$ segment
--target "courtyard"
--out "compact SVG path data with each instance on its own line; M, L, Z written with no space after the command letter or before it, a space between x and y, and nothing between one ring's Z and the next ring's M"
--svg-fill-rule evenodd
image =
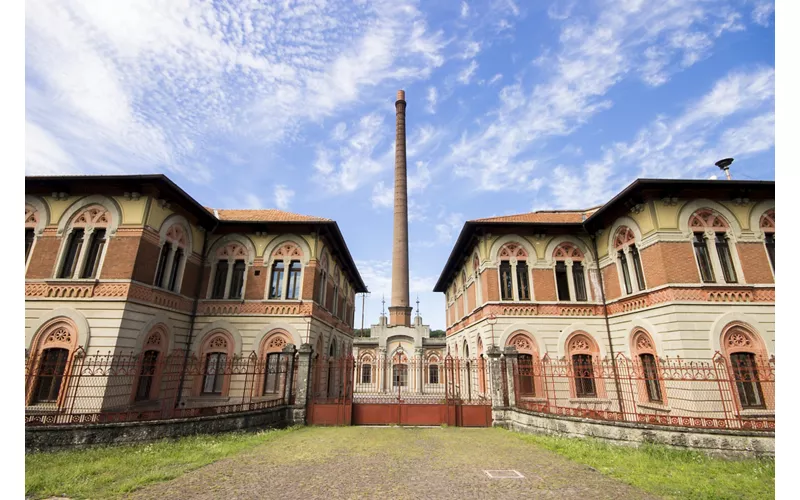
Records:
M338 499L363 498L587 498L606 499L675 498L774 498L774 462L770 460L729 461L709 458L699 453L651 446L638 449L616 447L595 441L525 435L498 429L378 427L305 427L255 433L200 436L145 444L26 455L26 495L30 498L66 497L70 498L203 499L232 498L315 498ZM511 478L493 478L485 471L495 471L494 476L518 476Z

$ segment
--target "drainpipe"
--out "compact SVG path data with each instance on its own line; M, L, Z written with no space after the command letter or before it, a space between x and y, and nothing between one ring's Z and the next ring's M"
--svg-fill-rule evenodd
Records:
M601 297L603 305L604 318L606 327L609 350L611 358L615 384L620 411L624 414L624 409L617 365L613 348L613 344L611 335L607 304L604 289L604 283L600 266L596 238L594 234L589 234L590 238L592 241L593 250L600 284L601 293Z
M185 353L179 380L178 392L175 402L174 408L178 408L181 401L186 369L187 367L189 354L193 337L196 316L199 304L202 282L202 278L204 271L206 261L208 230L203 232L203 241L200 270L197 282L196 283L192 311L190 317L189 333L187 339ZM218 219L210 233L216 231L219 222Z

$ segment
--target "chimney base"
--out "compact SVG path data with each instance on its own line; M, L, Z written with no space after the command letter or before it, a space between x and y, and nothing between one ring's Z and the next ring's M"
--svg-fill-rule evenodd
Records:
M411 307L394 306L389 308L390 324L392 326L401 326L410 327L411 325L412 312L413 308Z

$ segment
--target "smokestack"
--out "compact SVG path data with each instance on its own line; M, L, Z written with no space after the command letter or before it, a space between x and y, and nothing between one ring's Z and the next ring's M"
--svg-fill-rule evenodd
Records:
M409 268L408 245L408 218L407 185L406 141L405 118L406 103L404 90L397 91L396 109L395 181L394 188L394 212L392 276L392 293L390 311L390 321L393 326L403 326L410 327L412 309L409 305Z
M726 158L718 161L714 164L717 166L725 173L728 180L732 180L731 173L730 175L729 169L730 165L734 162L733 158Z

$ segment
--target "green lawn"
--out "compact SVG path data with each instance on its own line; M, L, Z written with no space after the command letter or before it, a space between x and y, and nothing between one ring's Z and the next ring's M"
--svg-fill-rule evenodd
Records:
M518 434L519 438L534 445L553 451L572 460L592 467L601 473L665 498L688 499L775 499L775 461L770 459L728 460L713 458L699 452L679 450L657 445L644 445L638 448L618 446L590 438L582 439L536 435Z
M79 498L103 498L129 492L149 484L169 480L189 471L270 441L293 430L286 429L247 433L229 433L210 436L203 435L143 444L91 448L84 450L49 452L25 454L25 484L26 496L36 498L55 496L65 496Z

